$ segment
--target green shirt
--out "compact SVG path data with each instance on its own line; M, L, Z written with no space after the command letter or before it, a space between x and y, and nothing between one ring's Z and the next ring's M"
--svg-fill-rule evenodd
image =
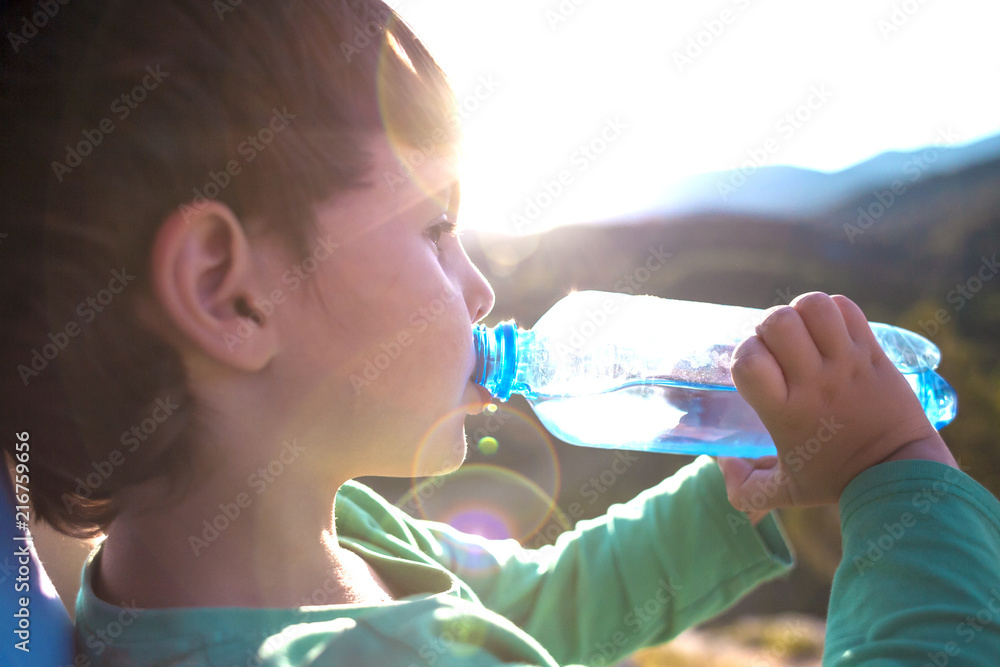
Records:
M220 608L141 610L112 606L95 598L90 582L100 552L96 550L86 568L77 607L77 646L97 665L356 665L368 667L582 663L607 666L638 647L662 642L728 606L757 583L785 571L791 560L776 523L768 516L756 530L729 506L717 466L703 458L627 504L613 507L605 518L584 522L552 546L529 552L512 541L492 542L457 533L445 525L411 519L362 486L350 483L337 495L336 514L340 540L368 560L403 600L379 606L348 605L291 609ZM842 667L859 665L943 667L1000 665L1000 502L964 473L931 461L901 461L879 465L859 475L844 491L840 504L845 552L831 591L824 665Z
M101 554L96 549L84 571L76 618L78 648L97 665L167 664L236 666L351 665L379 667L522 664L611 664L638 648L664 642L687 628L724 610L759 583L787 571L792 560L775 519L769 516L754 529L727 501L722 477L714 461L704 456L654 488L561 536L555 545L527 551L514 540L490 541L460 533L443 524L413 519L360 484L348 483L336 496L335 515L339 541L368 561L400 599L389 604L317 606L284 609L210 608L136 610L110 605L94 596L91 580Z
M828 613L824 665L840 667L877 665L881 667L995 667L1000 664L1000 502L963 472L931 461L899 461L876 466L860 474L845 490L840 501L844 557L835 575Z

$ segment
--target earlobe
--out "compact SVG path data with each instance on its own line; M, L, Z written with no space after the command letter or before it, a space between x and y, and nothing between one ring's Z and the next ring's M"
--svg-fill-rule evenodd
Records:
M247 371L261 370L270 361L277 348L276 332L250 305L263 295L259 273L247 234L233 212L220 202L210 201L195 209L184 207L175 211L163 221L154 240L151 259L153 293L160 312L186 344L227 365Z

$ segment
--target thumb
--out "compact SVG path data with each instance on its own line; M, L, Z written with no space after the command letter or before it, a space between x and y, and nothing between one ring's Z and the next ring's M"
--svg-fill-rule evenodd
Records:
M791 478L783 471L776 456L769 456L754 459L719 457L717 461L725 482L728 500L736 509L747 513L770 510L794 504Z

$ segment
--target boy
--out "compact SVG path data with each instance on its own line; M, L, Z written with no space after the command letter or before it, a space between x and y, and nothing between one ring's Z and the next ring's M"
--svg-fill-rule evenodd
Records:
M452 470L464 460L464 415L483 409L491 397L469 381L474 360L469 327L490 311L494 295L455 235L457 138L450 89L423 47L381 2L317 2L259 6L199 2L78 2L18 51L4 82L4 128L18 164L3 167L16 272L5 278L7 381L13 428L33 432L33 505L43 518L71 535L107 534L86 565L77 610L77 647L91 664L333 665L604 664L724 610L755 584L784 572L792 560L769 508L840 501L845 509L845 559L831 603L828 658L839 663L987 657L999 646L996 626L981 620L971 643L959 646L961 616L988 609L1000 544L997 502L961 473L900 375L886 362L857 307L842 297L810 294L772 312L735 356L733 376L776 440L780 456L757 461L700 459L670 480L536 552L460 534L446 526L410 519L351 479L365 475L431 475ZM871 577L853 564L869 529L893 514L904 530ZM945 510L953 527L978 531L952 543L955 561L977 567L966 576L930 574ZM941 492L927 518L904 519L897 509L921 483ZM823 419L838 425L831 439L800 469L787 455L813 435ZM381 345L399 341L400 354L364 387L352 380ZM659 607L654 618L637 619L629 613L651 600ZM319 588L331 605L299 608ZM433 312L416 331L413 314Z

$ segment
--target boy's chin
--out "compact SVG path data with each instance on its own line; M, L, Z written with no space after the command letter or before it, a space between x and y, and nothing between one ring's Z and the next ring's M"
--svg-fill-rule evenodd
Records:
M416 477L444 475L455 471L461 466L465 459L467 451L464 429L460 437L434 442L428 442L417 455L414 461L412 476Z

